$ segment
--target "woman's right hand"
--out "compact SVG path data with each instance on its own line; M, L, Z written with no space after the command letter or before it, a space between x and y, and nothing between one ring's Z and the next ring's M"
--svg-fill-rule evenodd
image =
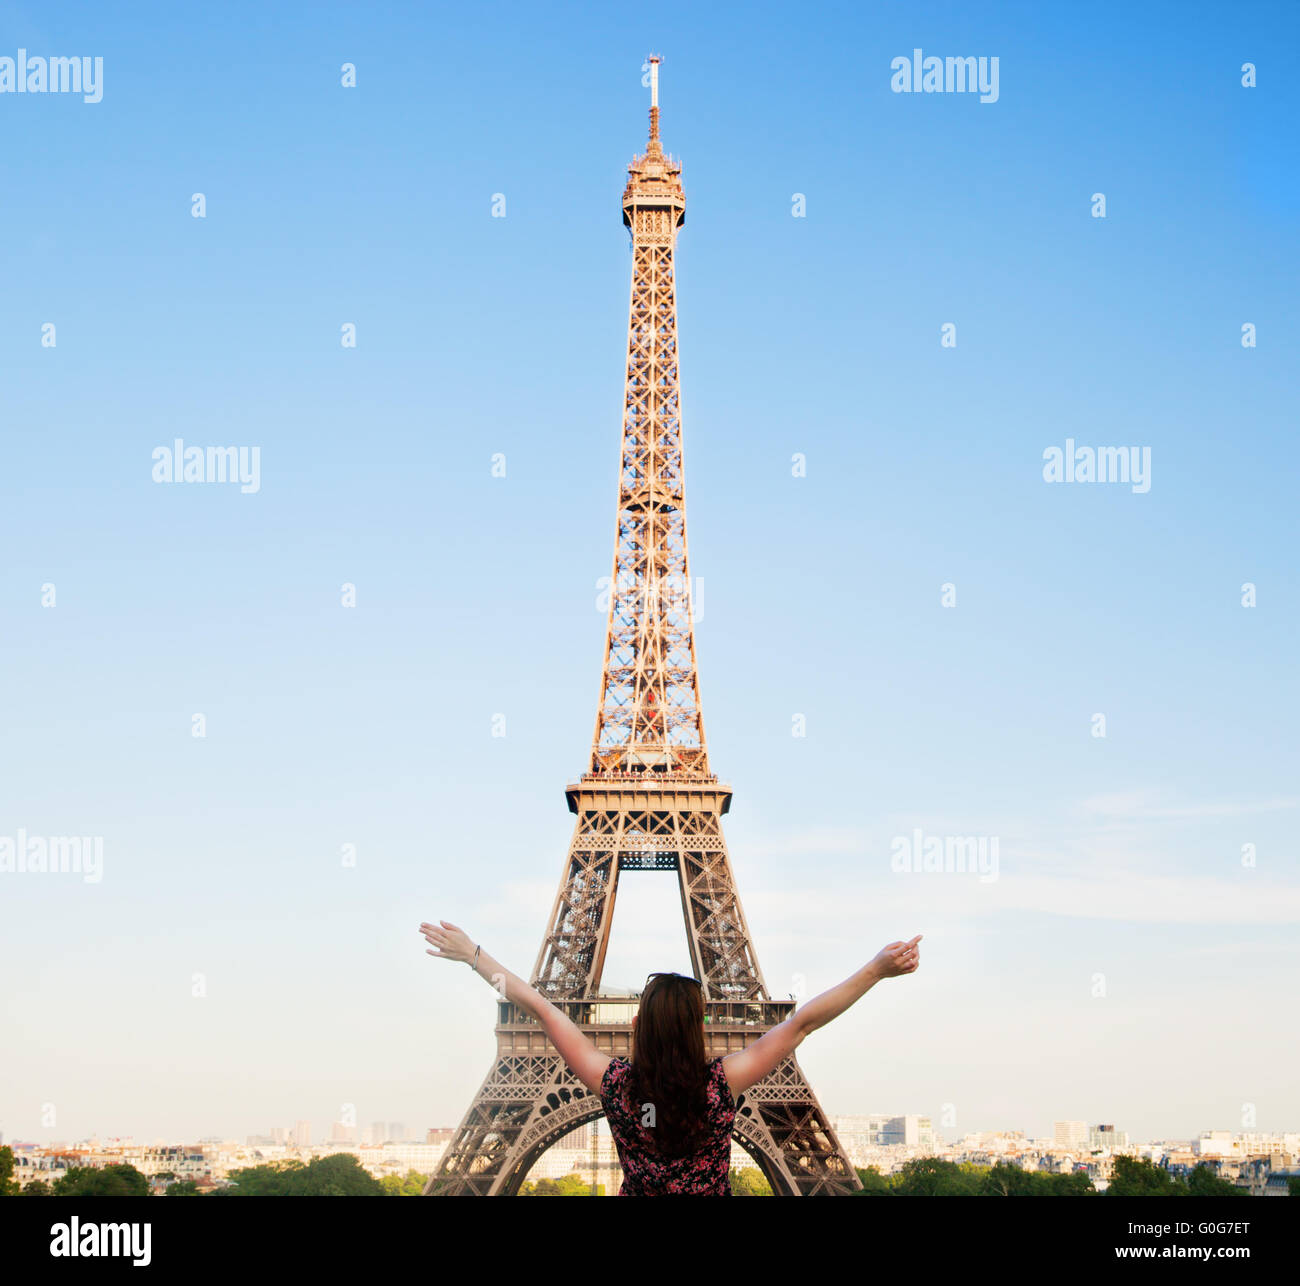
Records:
M473 959L475 952L475 944L462 929L446 921L439 921L437 925L427 922L420 924L420 931L432 948L425 953L440 958L469 963Z
M919 966L919 945L922 935L917 935L908 942L894 942L881 949L872 962L881 978L897 977L914 972Z

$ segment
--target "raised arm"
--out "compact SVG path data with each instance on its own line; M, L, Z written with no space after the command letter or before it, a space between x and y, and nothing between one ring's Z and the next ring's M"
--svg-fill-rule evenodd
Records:
M906 942L894 942L882 949L874 959L845 981L819 995L745 1049L726 1056L723 1060L723 1066L732 1095L737 1097L766 1076L790 1056L808 1033L826 1024L849 1008L880 980L914 972L919 966L919 944L921 934Z
M441 958L469 963L478 975L491 983L502 997L524 1009L538 1020L570 1069L592 1093L598 1094L604 1073L611 1059L600 1051L572 1020L537 991L477 946L461 928L440 920L438 924L422 923L419 929L431 947L426 953Z

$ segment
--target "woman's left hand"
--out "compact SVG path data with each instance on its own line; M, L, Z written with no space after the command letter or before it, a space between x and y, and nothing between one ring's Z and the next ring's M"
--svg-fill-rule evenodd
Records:
M458 927L445 921L440 921L436 924L421 923L420 930L433 949L427 951L426 953L440 958L468 962L472 960L476 949L474 944L466 933Z

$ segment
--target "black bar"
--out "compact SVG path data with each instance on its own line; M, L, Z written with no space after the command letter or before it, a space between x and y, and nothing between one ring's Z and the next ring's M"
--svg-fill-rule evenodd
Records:
M1171 1264L1233 1274L1295 1266L1299 1203L1281 1198L991 1198L857 1197L712 1201L695 1197L673 1204L626 1198L567 1206L551 1200L401 1199L248 1198L207 1196L192 1198L0 1198L0 1232L7 1278L26 1268L45 1273L127 1271L207 1276L224 1270L260 1277L311 1270L390 1272L423 1264L430 1280L476 1265L492 1279L506 1266L500 1257L528 1256L533 1271L578 1272L598 1247L612 1252L607 1267L662 1254L686 1270L708 1263L706 1247L726 1250L728 1263L774 1268L786 1252L820 1275L830 1252L840 1266L869 1273L894 1264L967 1279L972 1272L1073 1278L1081 1268L1149 1272L1154 1264ZM87 1224L148 1224L149 1263L134 1267L131 1257L56 1256L50 1252L63 1224L62 1244L70 1237L73 1217L83 1238ZM667 1222L669 1235L654 1233Z

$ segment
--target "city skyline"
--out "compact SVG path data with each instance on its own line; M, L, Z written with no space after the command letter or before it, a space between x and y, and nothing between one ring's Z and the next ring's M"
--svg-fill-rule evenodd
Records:
M664 123L691 205L679 246L684 430L703 704L713 767L736 791L725 829L746 914L772 994L805 999L848 976L886 942L924 932L926 968L905 984L885 982L798 1054L829 1116L893 1102L952 1127L1048 1132L1055 1119L1113 1122L1134 1138L1194 1139L1202 1129L1294 1130L1300 904L1295 422L1297 371L1289 350L1300 191L1287 146L1299 96L1273 51L1294 46L1300 15L1280 5L1174 25L1155 13L965 15L936 4L870 15L836 4L809 21L760 4L743 23L669 2L654 26L610 12L565 30L520 4L503 24L469 13L265 15L236 4L226 30L184 14L16 13L11 46L103 58L100 99L4 94L14 172L40 174L0 210L11 258L0 335L10 362L6 475L0 481L6 726L0 757L0 928L9 951L0 1124L6 1138L246 1136L237 1122L380 1120L454 1127L493 1055L494 995L465 970L424 956L414 926L448 917L521 974L532 966L571 827L562 791L588 760L615 494L628 262L618 198L645 125L644 54L664 53ZM647 871L622 886L605 976L616 987L690 966L676 885ZM895 91L893 61L914 51L999 57L998 98ZM155 452L176 442L258 448L258 486L155 481ZM1069 443L1149 451L1149 488L1048 481L1043 454ZM4 853L86 836L97 876L3 867ZM930 840L944 853L995 855L996 868L926 869Z
M97 1130L80 1137L57 1137L47 1140L15 1136L0 1125L0 1144L60 1145L75 1146L92 1142L127 1141L146 1145L229 1142L262 1140L271 1145L285 1144L305 1148L322 1148L338 1142L356 1146L377 1146L383 1143L402 1144L428 1142L428 1135L437 1134L444 1144L454 1133L459 1119L438 1125L409 1125L398 1123L402 1130L380 1140L373 1134L377 1124L345 1125L336 1120L300 1119L289 1125L269 1125L262 1129L237 1131L229 1134L206 1133L181 1137L146 1133L137 1135ZM1237 1137L1300 1137L1300 1125L1270 1129L1245 1129L1230 1125L1207 1125L1182 1134L1139 1138L1123 1127L1123 1122L1092 1122L1083 1118L1054 1117L1043 1132L1016 1126L982 1129L978 1125L959 1129L937 1125L927 1112L868 1112L850 1113L827 1111L833 1121L923 1121L938 1143L949 1147L971 1137L1001 1133L1019 1135L1030 1141L1061 1140L1061 1126L1081 1127L1085 1142L1095 1131L1116 1130L1124 1140L1123 1147L1178 1143L1189 1144L1200 1138L1221 1135ZM572 1132L577 1137L590 1128L585 1125Z
M1204 1165L1211 1179L1253 1196L1285 1196L1298 1181L1296 1164L1300 1157L1300 1131L1281 1134L1208 1131L1190 1141L1137 1141L1111 1124L1088 1128L1082 1121L1055 1121L1053 1138L1037 1139L1018 1132L975 1131L949 1143L936 1139L929 1118L876 1116L834 1117L833 1125L849 1158L863 1175L899 1176L927 1158L969 1170L1010 1167L1027 1175L1083 1176L1088 1190L1106 1192L1122 1157L1180 1181ZM422 1141L376 1143L338 1142L304 1145L285 1138L249 1137L243 1145L234 1140L206 1139L184 1144L114 1139L44 1148L21 1144L11 1149L19 1188L36 1179L50 1186L74 1169L129 1165L161 1192L168 1182L187 1178L205 1193L227 1186L241 1169L256 1174L288 1164L290 1168L345 1153L377 1180L401 1179L400 1189L412 1195L438 1167L456 1132L450 1128ZM583 1183L604 1185L604 1195L616 1194L624 1173L607 1124L598 1119L576 1129L559 1144L535 1158L525 1181L571 1177ZM735 1139L731 1148L733 1173L750 1172L739 1191L753 1192L754 1175L762 1182L754 1157Z

